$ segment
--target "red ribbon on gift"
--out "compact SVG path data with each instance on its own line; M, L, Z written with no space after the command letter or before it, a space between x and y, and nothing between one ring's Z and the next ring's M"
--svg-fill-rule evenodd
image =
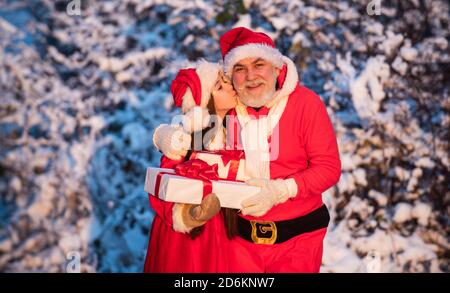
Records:
M244 151L240 150L220 150L216 151L212 151L204 152L206 151L196 152L192 152L192 154L190 158L193 159L197 158L197 154L200 153L205 153L219 155L225 167L229 162L231 162L228 174L226 179L229 180L234 181L238 181L237 179L237 175L239 167L240 161L241 159L245 159L245 155Z
M168 174L173 175L173 173L167 172L159 172L157 175L155 182L155 190L154 195L157 197L159 197L160 181L161 183L162 176Z
M218 164L210 165L203 161L199 159L193 159L177 165L175 169L176 174L182 176L189 178L202 180L203 184L203 197L211 193L212 193L212 182L209 180L218 180L219 178L217 170L218 170Z
M212 193L212 184L211 180L218 180L219 178L217 171L219 165L215 164L212 166L203 161L199 159L194 159L179 164L174 168L175 172L175 175L179 175L185 177L193 179L200 179L203 183L203 197L211 193ZM159 197L159 191L161 179L163 175L167 174L174 175L173 173L165 172L161 172L157 174L155 185L155 196Z

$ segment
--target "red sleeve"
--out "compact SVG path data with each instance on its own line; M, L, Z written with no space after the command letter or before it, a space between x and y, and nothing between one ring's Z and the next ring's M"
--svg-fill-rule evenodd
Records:
M161 158L160 167L163 168L171 168L171 169L175 168L175 166L185 161L185 157L181 157L181 159L177 160L170 159L164 155Z
M148 194L151 207L159 217L161 217L165 223L171 226L173 225L172 216L172 210L174 203L164 201L150 194ZM174 168L178 164L184 161L184 157L179 160L174 160L170 159L163 155L161 158L160 168Z
M299 199L311 195L318 195L337 183L341 174L341 165L336 138L332 125L324 104L319 97L311 91L311 95L307 102L308 110L303 112L304 116L299 126L299 136L304 142L305 148L308 158L308 168L290 176L290 178L294 178L297 184L298 190L297 196L292 199Z

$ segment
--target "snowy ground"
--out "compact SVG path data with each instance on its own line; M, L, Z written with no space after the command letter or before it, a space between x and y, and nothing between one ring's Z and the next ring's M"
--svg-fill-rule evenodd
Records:
M142 268L152 214L143 190L145 167L158 164L159 155L151 144L151 135L155 126L170 119L175 113L169 93L169 84L177 70L200 58L216 61L220 58L218 37L229 28L240 25L264 31L273 37L281 51L296 62L303 83L321 95L333 120L338 138L343 170L339 184L324 194L324 200L332 212L333 221L326 238L322 272L449 272L450 245L449 240L450 207L449 158L450 101L449 97L450 67L449 43L450 39L449 3L443 0L381 1L380 14L367 13L367 1L299 1L285 0L271 1L186 1L164 0L81 1L79 17L66 7L71 1L31 0L29 1L0 1L0 272L64 272L68 262L80 255L82 272L139 272Z

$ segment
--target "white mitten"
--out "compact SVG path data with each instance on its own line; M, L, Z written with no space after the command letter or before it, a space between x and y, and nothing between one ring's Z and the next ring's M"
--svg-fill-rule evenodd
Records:
M186 155L190 147L191 143L191 135L185 132L181 126L176 126L165 124L161 124L155 129L153 137L153 142L156 148L161 151L164 155L170 159L175 160L179 160Z
M253 197L247 199L242 202L242 214L258 217L265 215L273 206L284 202L291 198L296 196L297 192L297 185L294 179L290 178L291 179L277 179L273 180L265 179L250 179L245 182L249 185L261 187L261 191Z

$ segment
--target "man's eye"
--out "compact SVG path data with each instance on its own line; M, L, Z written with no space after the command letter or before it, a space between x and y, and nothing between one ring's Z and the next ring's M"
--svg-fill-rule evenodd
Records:
M235 72L239 72L243 70L243 68L239 67L238 67L234 69Z
M257 66L255 67L260 68L264 66L264 64L260 63L259 63L255 65Z

